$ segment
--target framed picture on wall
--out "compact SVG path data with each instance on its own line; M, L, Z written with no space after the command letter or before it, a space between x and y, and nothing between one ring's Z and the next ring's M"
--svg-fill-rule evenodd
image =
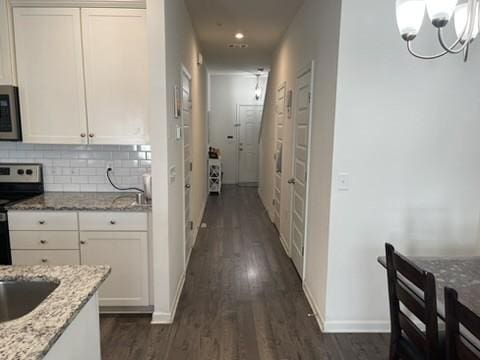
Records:
M291 119L292 117L293 96L293 91L291 88L287 93L287 115L288 119Z
M180 90L178 86L174 86L174 116L176 119L180 118L181 114L181 103Z

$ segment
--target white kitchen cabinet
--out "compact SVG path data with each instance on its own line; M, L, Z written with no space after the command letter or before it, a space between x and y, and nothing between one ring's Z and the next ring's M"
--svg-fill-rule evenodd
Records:
M141 144L148 143L148 51L145 9L118 9L86 8L81 9L86 88L89 137L89 142L95 144Z
M7 0L0 0L0 85L10 85L14 84L14 76L12 60L12 41L11 35L10 18L7 5Z
M102 265L107 264L111 266L112 270L111 274L99 290L100 306L145 306L149 305L149 296L148 243L147 232L100 232L82 231L80 234L81 263L88 265Z
M87 135L86 109L82 55L82 41L80 15L80 9L72 8L25 8L13 9L17 73L22 119L23 141L30 143L87 144Z

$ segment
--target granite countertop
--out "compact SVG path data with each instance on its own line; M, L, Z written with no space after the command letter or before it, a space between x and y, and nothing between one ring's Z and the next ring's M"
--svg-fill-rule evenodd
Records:
M147 204L136 204L136 193L100 192L47 192L41 195L7 206L7 210L20 210L24 211L37 210L42 210L85 211L151 211L151 203Z
M0 266L0 280L47 280L59 283L58 287L36 308L25 316L6 322L0 323L0 359L5 360L33 360L42 359L84 306L97 290L110 273L110 266L94 266L76 265L74 266Z

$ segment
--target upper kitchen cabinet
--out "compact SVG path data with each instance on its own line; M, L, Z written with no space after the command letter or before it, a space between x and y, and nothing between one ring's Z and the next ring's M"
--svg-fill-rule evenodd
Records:
M11 31L9 18L10 18L7 5L7 0L0 0L0 85L10 85L14 84L14 81L12 61Z
M89 135L89 142L96 144L141 144L148 143L148 58L146 22L145 10L137 9L115 9L89 8L81 10L82 18L83 41Z
M14 8L14 26L18 83L20 98L24 141L30 143L83 144L148 144L148 60L146 18L145 10L137 9L26 8Z
M21 107L23 138L25 142L35 143L79 144L87 143L87 130L82 52L80 10L75 8L14 8L14 30L17 70L17 77Z

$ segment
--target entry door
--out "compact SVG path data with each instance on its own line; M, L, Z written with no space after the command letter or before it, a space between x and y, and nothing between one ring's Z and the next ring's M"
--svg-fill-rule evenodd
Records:
M311 112L311 102L313 71L313 66L309 66L298 73L296 81L296 93L294 124L293 171L293 176L288 182L293 186L293 192L291 208L291 239L292 244L291 249L291 257L299 274L303 279L304 249L306 222L306 209L308 185L307 182L308 176L308 165Z
M238 144L239 156L238 183L258 183L259 145L259 134L263 110L263 106L255 106L239 105L238 113L239 133L239 139Z
M184 160L184 209L185 231L185 259L187 263L193 243L193 226L191 206L192 169L193 165L192 160L192 135L191 112L192 107L191 96L191 78L186 69L182 69L182 82L181 86L182 98L182 110L183 132Z
M273 222L279 232L280 232L281 206L281 196L282 174L283 131L284 127L285 115L286 87L285 81L277 90L276 95L276 104L275 108L276 112L275 131L274 168L274 183L273 190L274 188L273 201Z

